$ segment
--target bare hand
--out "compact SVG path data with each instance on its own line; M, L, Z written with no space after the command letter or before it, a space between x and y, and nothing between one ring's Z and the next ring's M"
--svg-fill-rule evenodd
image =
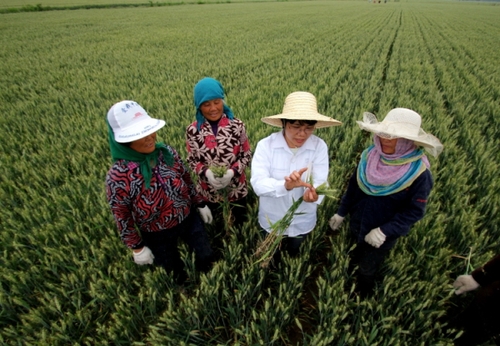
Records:
M319 198L317 193L316 192L315 188L311 186L310 188L306 189L303 196L303 200L306 202L316 202L318 199Z
M302 181L301 177L304 172L309 168L306 167L304 168L303 168L298 171L293 171L289 176L284 178L285 180L285 187L287 190L291 190L294 188L301 187L312 188L312 185L306 182Z

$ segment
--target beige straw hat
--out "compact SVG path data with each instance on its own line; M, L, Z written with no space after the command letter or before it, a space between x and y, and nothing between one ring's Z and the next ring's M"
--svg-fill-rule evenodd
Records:
M361 129L374 133L380 137L392 139L395 138L403 138L414 141L417 146L422 146L432 155L436 157L442 152L443 146L439 139L421 129L421 116L413 110L402 108L395 108L388 112L386 116L382 122L378 122L374 114L367 112L363 113L363 121L356 121Z
M316 128L321 128L333 126L338 126L342 124L341 122L330 117L318 113L317 108L317 104L315 96L309 92L297 91L288 95L285 101L282 113L275 115L262 118L261 120L265 123L273 126L282 127L282 119L299 120L313 120L318 122L315 125Z

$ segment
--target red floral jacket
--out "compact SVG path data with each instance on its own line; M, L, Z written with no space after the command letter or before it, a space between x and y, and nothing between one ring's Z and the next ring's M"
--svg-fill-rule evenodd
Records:
M174 166L169 166L164 162L162 153L160 153L158 165L154 167L149 189L146 188L143 176L140 172L138 163L121 160L116 161L110 169L106 177L106 190L108 202L118 227L122 242L132 249L143 247L142 240L137 228L142 232L155 232L169 229L178 225L190 214L192 206L200 207L203 203L201 197L197 194L188 169L184 164L177 152L172 147L166 146L174 155Z
M229 192L228 196L230 201L236 201L244 197L248 194L248 189L245 169L251 161L251 148L247 136L244 123L240 120L236 118L229 120L224 113L218 124L217 136L214 135L211 125L206 120L202 125L198 132L196 121L189 125L186 130L186 139L188 156L187 160L190 167L198 176L198 181L195 188L205 201L217 203L222 201L222 194L216 190L209 184L204 172L212 166L224 167L235 170L235 174L228 188Z

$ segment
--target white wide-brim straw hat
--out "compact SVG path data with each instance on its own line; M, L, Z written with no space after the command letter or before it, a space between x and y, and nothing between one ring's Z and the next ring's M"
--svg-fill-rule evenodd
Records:
M124 100L113 105L108 112L107 116L108 122L113 131L116 143L128 143L145 137L157 131L165 125L165 121L159 119L151 118L148 114L137 102L129 100Z
M285 101L282 113L275 115L262 118L261 120L265 123L273 126L282 127L282 119L309 121L317 121L314 128L321 128L333 126L338 126L342 124L340 121L318 113L317 108L317 104L315 96L309 92L297 91L288 95Z
M381 137L390 139L399 138L404 138L412 141L418 146L422 146L432 155L436 157L442 152L443 146L439 139L432 135L425 132L421 127L421 116L413 110L402 108L395 108L388 112L383 121L379 122L374 114L367 112L363 113L363 121L356 121L360 128L373 133Z

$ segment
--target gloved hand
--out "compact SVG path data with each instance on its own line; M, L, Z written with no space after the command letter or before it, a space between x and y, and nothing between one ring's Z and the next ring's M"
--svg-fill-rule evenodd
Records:
M454 281L453 286L456 290L455 289L455 294L459 295L465 292L466 292L477 289L480 286L471 275L461 275Z
M205 172L205 175L209 183L217 190L223 188L223 187L220 181L216 179L213 172L209 169L208 168Z
M385 234L381 231L379 227L374 229L373 229L365 236L364 240L369 244L376 248L378 248L385 242L386 238Z
M219 181L223 188L227 186L228 186L234 176L234 172L232 169L228 169L224 175L224 176L220 178L216 178L217 181Z
M330 218L329 223L330 228L335 231L335 230L339 229L344 219L345 218L337 214L334 214L334 216Z
M154 256L151 250L146 246L144 246L140 252L133 252L133 257L136 264L140 265L153 264Z
M206 206L202 208L198 208L198 210L203 221L205 223L211 224L213 220L213 219L211 211L208 206Z

